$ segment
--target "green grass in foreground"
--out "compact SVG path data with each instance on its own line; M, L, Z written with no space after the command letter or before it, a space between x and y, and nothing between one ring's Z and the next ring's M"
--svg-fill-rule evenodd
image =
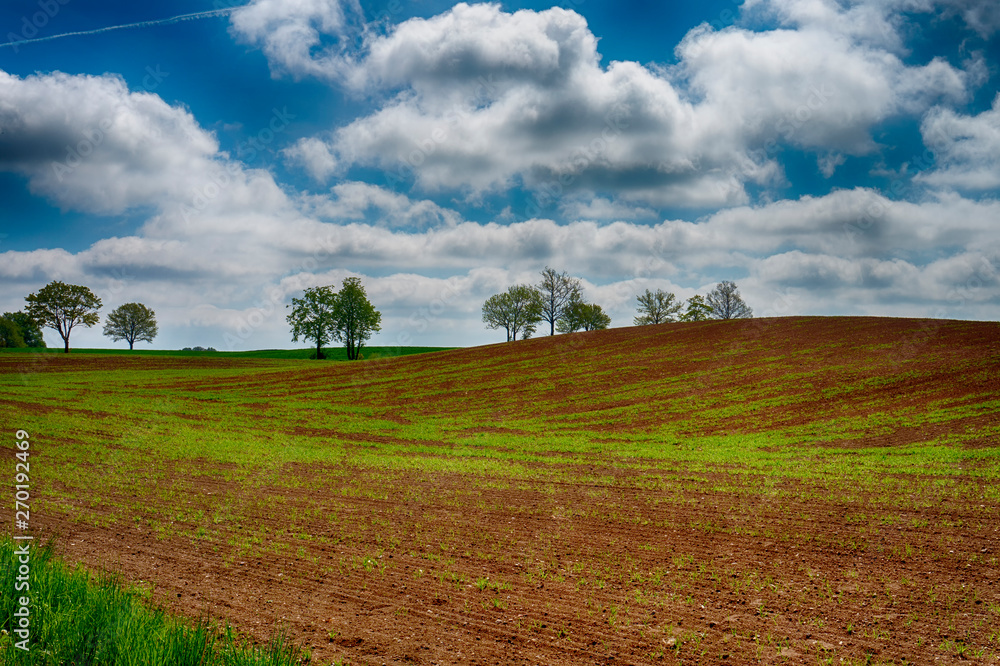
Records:
M228 625L220 627L206 620L195 622L170 616L161 610L150 608L144 590L127 587L115 577L95 577L80 568L71 569L54 557L50 546L29 548L30 590L17 592L15 586L19 564L14 540L5 536L0 541L0 606L0 664L38 666L71 664L195 666L294 666L309 658L279 634L265 647L255 647L239 639ZM15 633L21 619L15 616L21 595L30 598L27 651L15 647L23 638Z
M87 348L71 348L70 354L100 354L144 356L194 357L233 358L300 359L310 359L316 348L296 349L275 349L240 351L216 351L121 349ZM373 347L362 347L361 353L365 359L376 359L450 350L452 347ZM65 354L62 347L50 347L48 348L0 348L0 353ZM329 360L347 360L346 349L342 347L330 347L323 350Z

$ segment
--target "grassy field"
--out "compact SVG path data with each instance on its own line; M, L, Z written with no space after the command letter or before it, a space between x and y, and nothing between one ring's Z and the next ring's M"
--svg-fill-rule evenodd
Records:
M1000 384L1000 326L991 323L861 318L791 318L620 329L342 365L263 358L74 354L45 357L0 354L0 399L4 432L31 432L32 526L67 558L150 587L149 601L196 617L211 614L262 640L283 628L320 663L719 663L922 663L997 662L1000 654Z

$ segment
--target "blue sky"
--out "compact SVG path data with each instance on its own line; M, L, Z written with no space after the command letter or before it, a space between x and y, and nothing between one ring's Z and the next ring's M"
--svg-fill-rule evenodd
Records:
M1000 315L1000 97L1000 7L988 0L763 0L703 2L598 2L459 4L438 1L258 0L248 3L197 0L144 4L79 0L17 0L0 5L0 42L0 61L0 312L22 309L24 296L54 279L91 286L109 309L134 300L154 308L160 322L159 349L198 345L235 350L291 346L284 307L305 288L360 276L384 321L372 344L475 345L503 339L480 322L483 300L517 282L535 282L546 265L582 278L587 299L602 305L618 326L632 325L636 293L661 287L684 299L731 278L758 315L843 314L995 319ZM73 332L74 346L111 346L98 327Z

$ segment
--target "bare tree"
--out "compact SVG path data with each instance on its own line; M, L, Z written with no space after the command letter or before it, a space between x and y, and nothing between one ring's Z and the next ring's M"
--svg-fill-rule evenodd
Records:
M581 299L580 280L569 276L566 272L559 273L547 266L542 272L543 279L538 287L543 303L541 316L543 320L550 323L550 335L555 335L557 323L565 314L570 304Z
M749 318L753 317L752 309L741 298L737 285L730 281L722 281L708 295L706 300L711 312L712 317L716 319L728 319Z
M682 307L681 303L677 302L674 294L659 289L654 292L646 289L644 294L637 296L639 316L634 318L634 325L645 325L658 324L675 321L675 317Z

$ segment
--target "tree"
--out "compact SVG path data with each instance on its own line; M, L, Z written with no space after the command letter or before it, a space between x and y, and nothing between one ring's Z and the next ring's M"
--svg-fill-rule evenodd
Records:
M543 279L538 287L543 303L541 318L550 323L550 335L554 335L560 318L564 316L570 304L580 300L580 281L569 276L566 272L558 273L553 269L547 266L542 272Z
M26 347L35 348L45 348L46 344L40 326L24 312L16 312L12 313L8 312L3 314L3 318L6 319L16 325Z
M107 317L103 332L105 336L111 337L113 341L126 340L132 350L136 340L152 342L158 332L158 328L154 311L139 303L126 303L113 310Z
M687 308L684 314L680 316L680 321L688 322L697 321L704 321L711 318L712 311L702 296L697 294L688 299L687 304Z
M634 318L634 325L643 325L658 324L675 321L675 315L681 310L682 306L676 299L674 294L657 289L655 293L646 288L644 294L637 296L639 316Z
M566 311L557 324L557 330L564 333L574 332L582 329L586 331L607 329L611 323L611 319L599 305L585 303L580 300L574 300L567 306Z
M333 311L334 327L332 332L334 339L345 343L349 361L358 359L362 345L372 334L380 331L381 313L374 309L373 305L368 301L365 290L358 277L349 277L344 279L341 290L337 296Z
M483 320L490 329L505 328L508 342L517 339L518 332L522 332L522 339L527 339L534 333L537 324L543 320L542 312L544 307L542 294L535 287L528 285L513 285L506 292L489 297L483 307Z
M330 287L315 287L306 289L303 298L293 298L291 304L292 312L285 318L292 329L292 342L299 339L316 341L316 359L323 359L322 346L331 340L336 327L335 310L338 300L337 293Z
M711 311L712 316L717 319L753 318L752 310L743 300L740 295L736 284L730 281L722 281L707 295L707 303Z
M19 327L13 320L8 319L5 314L0 320L0 348L27 348Z
M55 329L63 339L65 353L69 353L69 341L72 330L77 325L91 327L99 322L98 312L102 304L100 299L87 287L78 285L70 285L54 280L36 293L31 294L25 298L27 303L26 312L38 325Z

